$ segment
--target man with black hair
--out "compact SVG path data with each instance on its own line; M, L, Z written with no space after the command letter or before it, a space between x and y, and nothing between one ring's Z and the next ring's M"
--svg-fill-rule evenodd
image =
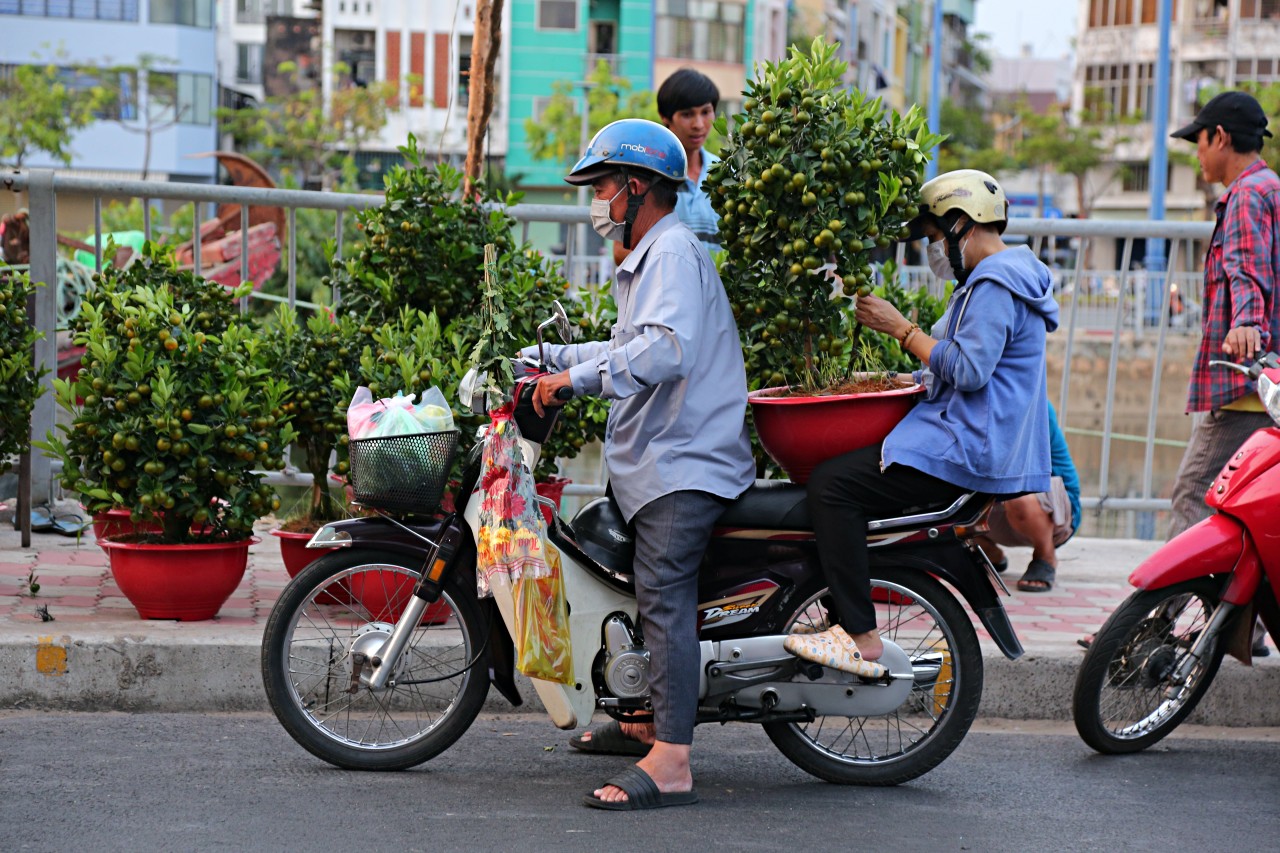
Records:
M679 188L675 209L678 218L693 231L710 252L719 251L718 217L711 205L709 197L702 189L710 168L719 158L703 147L714 121L720 95L715 83L705 75L687 66L676 71L663 82L656 95L657 108L662 124L675 134L685 152L688 174ZM619 265L629 252L620 242L614 242L614 263Z
M1249 362L1265 351L1280 349L1280 310L1277 305L1277 278L1280 274L1280 179L1261 157L1262 138L1271 136L1266 115L1257 100L1243 91L1227 91L1212 98L1191 123L1170 135L1195 143L1203 180L1225 184L1226 190L1215 204L1216 224L1204 262L1204 317L1203 334L1193 368L1186 411L1196 418L1174 485L1170 539L1210 515L1204 494L1230 456L1255 430L1272 426L1251 381L1236 372L1210 366L1208 361L1226 356L1238 362ZM1268 654L1259 634L1255 633L1254 655Z

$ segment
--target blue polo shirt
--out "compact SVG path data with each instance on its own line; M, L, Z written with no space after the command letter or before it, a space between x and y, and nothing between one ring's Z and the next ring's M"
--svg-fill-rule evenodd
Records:
M709 195L702 189L712 165L721 159L704 148L701 150L702 160L702 171L696 183L686 177L679 191L674 211L681 222L688 226L703 243L710 253L721 249L718 240L718 216L712 207Z

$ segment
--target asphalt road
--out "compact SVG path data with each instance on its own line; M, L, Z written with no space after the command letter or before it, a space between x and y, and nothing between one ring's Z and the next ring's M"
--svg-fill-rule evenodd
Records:
M550 850L915 851L1258 850L1272 848L1280 832L1276 793L1280 786L1280 731L1197 729L1143 754L1118 758L1096 756L1079 741L1068 724L979 724L956 753L927 776L895 789L846 788L821 783L789 764L757 729L748 726L700 727L694 769L702 802L696 806L633 814L604 813L579 806L582 794L627 761L571 753L563 733L534 717L483 717L455 747L423 767L399 774L360 774L333 769L298 748L268 714L88 714L0 711L0 848L9 851L452 851L524 852Z

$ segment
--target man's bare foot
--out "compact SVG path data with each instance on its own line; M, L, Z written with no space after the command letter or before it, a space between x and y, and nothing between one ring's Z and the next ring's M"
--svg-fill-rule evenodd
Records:
M690 792L693 786L690 765L690 746L659 741L653 741L653 748L648 755L637 762L637 766L648 774L662 793ZM599 799L606 802L625 802L629 798L622 790L612 785L606 785L594 791L594 795ZM624 724L638 727L644 724ZM649 735L652 740L652 726Z
M857 646L864 660L871 661L878 660L883 654L884 650L883 641L875 629L871 631L859 634L848 634Z
M652 746L655 742L655 730L652 723L632 723L620 722L620 728L624 735L643 744ZM583 743L589 743L592 738L592 732L588 729L579 737Z

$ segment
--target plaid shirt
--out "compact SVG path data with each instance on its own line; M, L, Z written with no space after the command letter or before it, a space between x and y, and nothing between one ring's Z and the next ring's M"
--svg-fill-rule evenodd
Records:
M1231 328L1253 325L1260 329L1264 352L1280 347L1280 312L1276 303L1280 260L1280 178L1261 159L1244 170L1215 204L1216 225L1204 263L1204 295L1205 309L1203 333L1191 375L1187 413L1220 408L1254 391L1254 384L1236 372L1208 365L1211 359L1229 359L1221 348Z

